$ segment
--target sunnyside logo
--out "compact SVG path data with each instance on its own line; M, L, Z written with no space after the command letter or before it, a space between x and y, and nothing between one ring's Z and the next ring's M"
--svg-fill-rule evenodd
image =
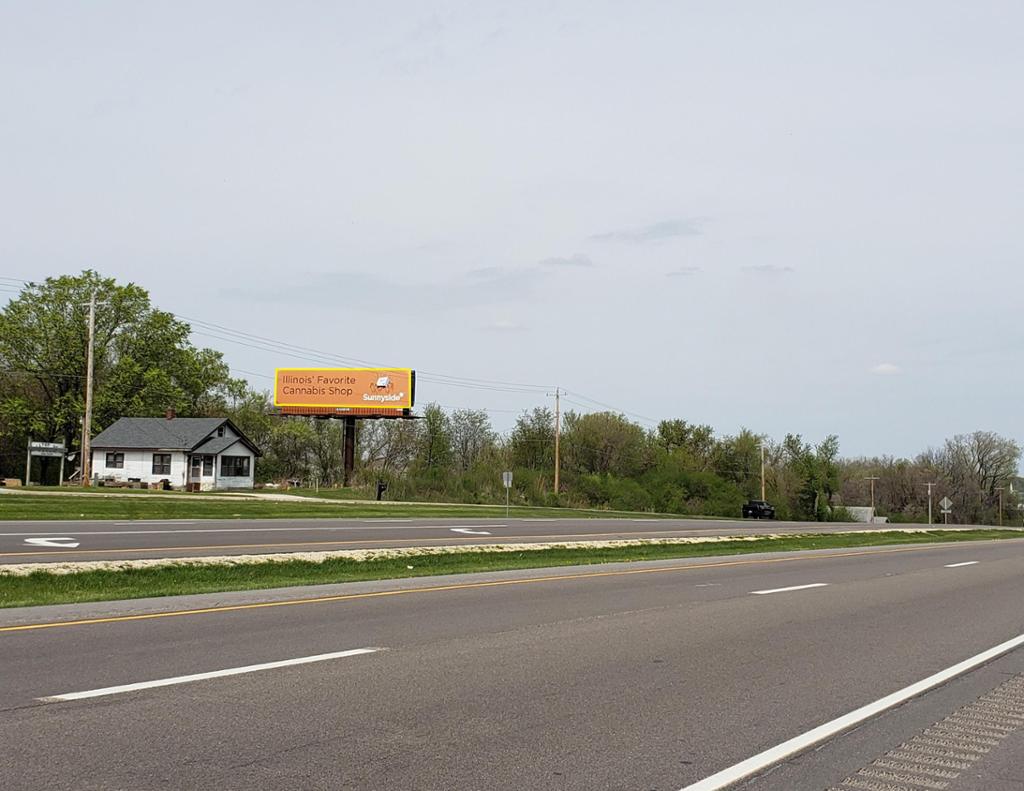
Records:
M362 397L364 401L369 402L383 403L401 401L405 398L405 392L400 392L396 394L376 393L364 393Z

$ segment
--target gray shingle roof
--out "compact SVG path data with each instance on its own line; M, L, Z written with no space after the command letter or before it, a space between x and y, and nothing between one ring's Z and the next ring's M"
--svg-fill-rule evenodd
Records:
M94 447L106 447L156 449L191 450L223 424L228 421L224 418L130 418L122 417L91 440Z
M241 442L245 445L245 440L238 437L230 436L218 437L214 436L205 442L197 447L193 448L194 452L214 455L220 453L235 444Z

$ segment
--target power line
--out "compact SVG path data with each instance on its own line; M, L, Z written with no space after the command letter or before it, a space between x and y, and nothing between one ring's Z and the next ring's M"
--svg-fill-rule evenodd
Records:
M293 354L313 362L335 365L339 363L372 367L380 367L370 361L269 338L193 317L171 313L176 318L190 324L191 334L237 345L258 351ZM478 391L503 392L530 395L541 395L552 389L551 385L517 382L460 376L421 369L417 369L417 376L420 381ZM621 409L578 392L571 391L572 395L589 403L655 425L659 422L647 416ZM32 285L31 281L0 275L0 280ZM5 282L0 282L0 291L19 293L18 289ZM254 376L273 378L265 374L237 369L242 373ZM590 409L589 405L566 399L582 409Z
M598 406L606 408L618 413L638 419L656 426L661 421L641 415L617 408L617 407L584 396L577 392L573 391L572 394L589 402ZM580 403L569 398L564 399L584 409L593 409L590 406Z
M277 340L227 327L215 323L178 314L171 314L182 320L204 328L226 334L231 337L205 334L223 340L232 340L243 345L247 343L271 347L262 349L269 351L283 351L305 355L332 362L341 362L372 367L381 367L376 363L355 357L351 357ZM513 382L452 375L417 368L417 376L428 381L484 389L490 388L506 390L510 392L537 391L549 389L548 385L529 383Z

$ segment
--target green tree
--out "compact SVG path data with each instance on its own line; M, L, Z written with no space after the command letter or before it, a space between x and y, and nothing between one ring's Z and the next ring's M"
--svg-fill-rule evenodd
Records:
M417 466L424 471L437 472L447 469L453 462L452 432L451 421L442 408L434 403L426 405L422 416L416 460Z
M649 452L648 437L643 428L621 415L609 412L582 414L568 412L565 416L565 427L563 439L567 469L583 474L609 474L621 477L634 477L650 466L651 456Z
M219 352L195 348L189 341L190 327L170 314L152 307L147 291L134 284L121 285L90 270L76 276L63 276L28 285L0 313L0 365L4 387L0 395L0 442L4 447L0 462L8 473L17 462L11 454L30 435L38 439L62 441L71 448L80 441L87 362L87 304L92 294L98 295L95 325L95 389L93 434L121 416L156 415L171 407L184 416L220 413L244 392L244 382L232 379Z
M540 472L546 472L553 469L554 461L554 446L555 434L553 413L548 408L538 407L529 412L525 412L518 417L508 439L508 446L512 465L517 468L525 468Z

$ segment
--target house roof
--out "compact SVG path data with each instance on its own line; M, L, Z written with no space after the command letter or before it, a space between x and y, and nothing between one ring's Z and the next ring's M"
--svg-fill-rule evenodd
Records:
M205 454L218 454L239 442L245 443L244 438L230 436L218 437L214 436L192 449L196 451Z
M257 454L261 456L259 449L241 433L228 418L134 418L122 417L92 439L92 446L100 448L160 449L193 451L221 426L227 424L237 433L238 437L211 438L203 448L204 452L214 454L240 440ZM224 445L218 450L213 449L215 445Z

